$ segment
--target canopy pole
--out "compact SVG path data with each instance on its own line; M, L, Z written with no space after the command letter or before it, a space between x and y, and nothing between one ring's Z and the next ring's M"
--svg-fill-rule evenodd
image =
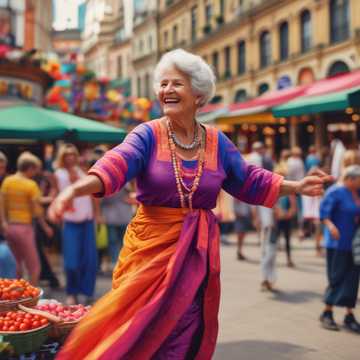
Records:
M315 115L315 146L317 150L321 150L325 144L326 138L327 138L326 133L326 127L325 120L322 114L321 115L320 113Z
M291 148L297 146L298 146L298 123L297 118L296 116L292 116L291 118L290 116L289 130L290 146Z

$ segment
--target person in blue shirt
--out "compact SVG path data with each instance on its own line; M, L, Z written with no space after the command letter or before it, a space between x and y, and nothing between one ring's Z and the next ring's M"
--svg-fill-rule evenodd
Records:
M327 251L326 259L327 267L328 286L326 290L324 299L325 305L325 309L320 318L321 323L324 328L331 330L339 330L338 325L334 321L332 312L333 306L345 307L348 310L343 322L346 329L360 334L360 325L354 317L353 310L356 304L359 284L360 267L354 264L352 253L352 242L358 226L358 222L360 214L360 165L353 165L346 168L343 173L342 181L332 186L328 189L320 206L320 218L324 225L324 244Z
M309 172L311 169L319 167L321 162L319 157L316 152L316 149L314 145L311 145L308 150L308 154L305 160L305 168L306 172Z

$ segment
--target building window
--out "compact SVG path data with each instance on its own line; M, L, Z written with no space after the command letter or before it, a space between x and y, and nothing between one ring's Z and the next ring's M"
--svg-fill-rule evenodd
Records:
M300 17L301 27L301 50L303 54L311 49L311 15L309 11L305 10L301 13Z
M280 26L279 30L280 50L280 60L283 61L287 59L289 54L289 48L288 44L289 40L288 23L287 22L283 22Z
M349 38L350 34L350 21L349 4L349 0L330 0L330 39L332 43L337 42L343 41Z
M174 25L173 30L173 47L175 47L178 43L178 26L176 25Z
M231 48L232 47L228 46L226 48L225 46L224 52L225 64L224 79L228 79L231 78Z
M194 41L196 40L197 32L197 6L193 6L191 10L191 37L192 41Z
M268 91L269 89L269 85L266 83L261 83L258 87L258 95L260 95Z
M118 56L117 59L117 76L118 78L122 78L123 77L122 64L122 56Z
M219 55L217 51L215 51L212 55L212 63L215 73L215 74L218 78L219 70L218 72L219 68L218 70L219 62Z
M168 49L168 31L165 31L164 34L164 48L167 49Z
M140 97L141 97L141 78L139 77L137 77L137 96Z
M212 11L212 7L211 3L207 3L205 6L205 22L207 25L211 25Z
M239 103L243 102L247 100L247 93L245 89L241 89L237 90L235 94L234 101L235 103Z
M210 101L211 104L218 104L222 102L223 101L223 97L220 95L215 95Z
M271 63L271 39L269 31L265 31L261 33L260 38L260 65L262 68L270 65Z
M152 52L152 37L150 34L148 38L149 52Z
M350 70L347 64L342 61L337 61L333 63L329 69L328 73L328 77L331 77L346 73L350 72Z
M139 43L139 53L140 55L143 54L144 44L143 45L143 40L141 39Z
M145 77L145 97L148 98L150 97L150 78L149 74L146 74Z
M241 40L243 41L239 41L237 46L238 54L238 75L244 74L246 71L246 48L245 41Z
M218 24L219 25L220 25L224 23L225 11L225 0L220 0L219 7L220 7L220 11L219 14L216 19Z

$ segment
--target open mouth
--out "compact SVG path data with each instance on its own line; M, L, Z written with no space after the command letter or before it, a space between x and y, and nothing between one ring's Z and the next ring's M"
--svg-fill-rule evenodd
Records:
M165 104L176 104L180 102L180 99L170 98L165 98L164 101Z

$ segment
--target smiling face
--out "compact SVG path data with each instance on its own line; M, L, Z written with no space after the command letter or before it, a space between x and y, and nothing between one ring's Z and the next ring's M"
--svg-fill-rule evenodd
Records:
M174 67L172 67L163 71L160 76L158 98L164 114L166 116L175 116L190 113L195 113L198 106L199 97L194 94L191 86L191 82L189 77Z

